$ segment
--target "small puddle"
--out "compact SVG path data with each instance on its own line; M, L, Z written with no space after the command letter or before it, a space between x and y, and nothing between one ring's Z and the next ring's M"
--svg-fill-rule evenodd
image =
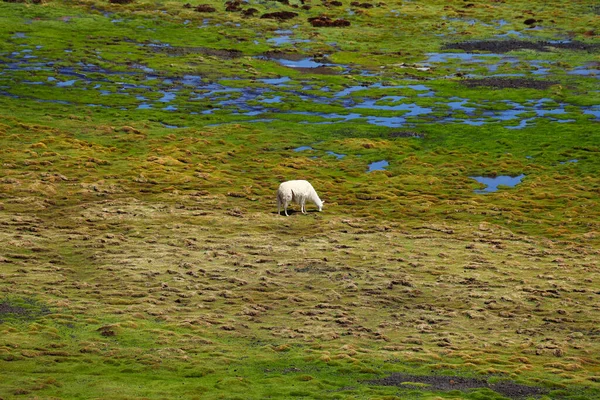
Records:
M584 109L583 113L587 115L591 115L595 117L596 120L600 120L600 106L593 106L586 109Z
M307 43L311 40L301 39L293 39L292 37L293 31L289 30L277 30L273 32L279 36L268 39L267 38L267 42L276 46L281 46L287 44Z
M328 64L316 61L311 58L305 58L297 60L291 60L283 58L279 58L277 59L271 59L277 62L284 66L292 68L306 68L311 69L321 67L335 65L333 64Z
M275 78L260 79L261 82L272 85L283 85L291 80L290 78L286 76L287 77Z
M72 86L78 81L75 79L73 80L65 81L61 82L57 82L56 85L58 87L67 87Z
M592 77L596 77L600 78L600 63L598 62L587 63L587 64L583 66L577 67L566 73L572 75L585 76Z
M366 172L380 171L385 170L388 165L389 167L389 164L387 160L380 160L382 161L377 161L369 164L368 167L368 171Z
M337 67L342 69L341 73L347 73L349 70L348 66L328 62L324 59L322 60L309 57L303 57L302 55L294 53L288 54L278 52L268 53L256 57L257 59L276 62L283 66L294 69L308 72L338 74Z
M159 91L163 96L162 98L158 99L159 102L166 103L172 102L176 98L176 94L175 92Z
M526 175L522 174L514 177L510 176L485 177L483 176L470 176L470 178L475 180L480 183L485 184L487 188L475 190L475 193L482 194L492 193L498 191L500 185L501 186L513 187L520 183L525 176Z
M484 54L466 53L425 53L429 57L423 65L428 66L432 63L444 63L449 61L449 59L456 59L465 62L481 63L487 61L484 59L495 58L503 58L504 56L500 54L488 53Z
M339 160L345 157L347 155L343 154L336 153L332 151L327 151L326 153L335 157Z
M300 152L305 151L312 150L314 149L310 146L299 146L301 147L294 148L293 151L296 152Z
M272 104L277 103L281 103L282 101L282 97L280 96L275 96L271 98L267 98L259 100L261 103Z
M422 107L414 103L402 103L395 105L388 105L384 103L396 103L406 98L402 96L385 96L381 98L373 100L367 100L353 107L353 108L382 110L393 111L405 111L403 117L412 116L416 116L433 113L432 108Z

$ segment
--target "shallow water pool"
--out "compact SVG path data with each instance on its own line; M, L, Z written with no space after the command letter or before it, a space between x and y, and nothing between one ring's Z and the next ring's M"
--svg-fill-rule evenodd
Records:
M517 176L498 176L494 177L474 176L470 176L470 178L474 179L478 182L487 186L483 189L479 189L475 190L475 193L482 194L492 193L498 191L500 186L513 187L520 183L525 176L526 175L522 174Z

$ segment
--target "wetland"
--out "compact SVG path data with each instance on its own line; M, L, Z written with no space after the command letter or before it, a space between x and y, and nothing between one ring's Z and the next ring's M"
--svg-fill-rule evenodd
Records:
M110 398L261 399L591 399L600 397L600 307L600 14L595 0L559 4L545 1L296 1L158 2L143 0L6 0L0 3L0 366L0 398ZM320 214L310 203L304 216L294 204L289 217L278 216L275 195L279 182L307 178L325 203Z

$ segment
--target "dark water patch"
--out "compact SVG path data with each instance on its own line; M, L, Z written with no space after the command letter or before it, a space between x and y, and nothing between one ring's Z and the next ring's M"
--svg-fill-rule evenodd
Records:
M474 79L469 78L460 80L460 83L470 88L477 87L490 87L496 89L504 89L511 88L516 89L521 88L545 90L554 85L559 84L559 82L555 81L526 78L513 78L492 77L488 78Z
M504 53L517 50L533 50L543 52L549 52L555 49L568 50L575 50L592 52L600 49L600 44L596 43L586 43L578 41L532 41L508 39L509 40L493 40L471 41L447 43L442 46L442 49L447 50L451 49L458 50L462 50L466 52L481 52Z
M577 159L570 159L572 160L563 161L558 164L562 164L561 165L572 163L577 163L580 161Z
M492 193L498 191L500 186L513 187L520 183L525 176L526 175L522 174L517 176L497 176L493 177L475 176L471 176L469 177L487 186L483 189L475 190L475 193L482 194Z
M547 389L540 387L525 385L510 381L503 381L492 383L484 379L455 376L429 375L414 375L399 373L394 373L389 376L381 379L368 381L366 383L373 385L390 386L395 386L413 390L417 389L428 390L448 391L457 390L466 391L474 389L490 389L511 399L521 399L533 396L541 396L549 392Z

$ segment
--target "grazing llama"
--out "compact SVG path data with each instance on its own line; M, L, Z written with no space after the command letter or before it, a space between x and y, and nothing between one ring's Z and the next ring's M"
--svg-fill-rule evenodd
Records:
M307 180L294 180L281 183L278 189L277 196L278 213L280 215L281 205L283 205L285 215L288 216L287 209L288 205L293 201L301 205L301 213L306 214L305 204L307 200L313 202L318 208L321 212L323 207L323 202L319 197L312 185Z

